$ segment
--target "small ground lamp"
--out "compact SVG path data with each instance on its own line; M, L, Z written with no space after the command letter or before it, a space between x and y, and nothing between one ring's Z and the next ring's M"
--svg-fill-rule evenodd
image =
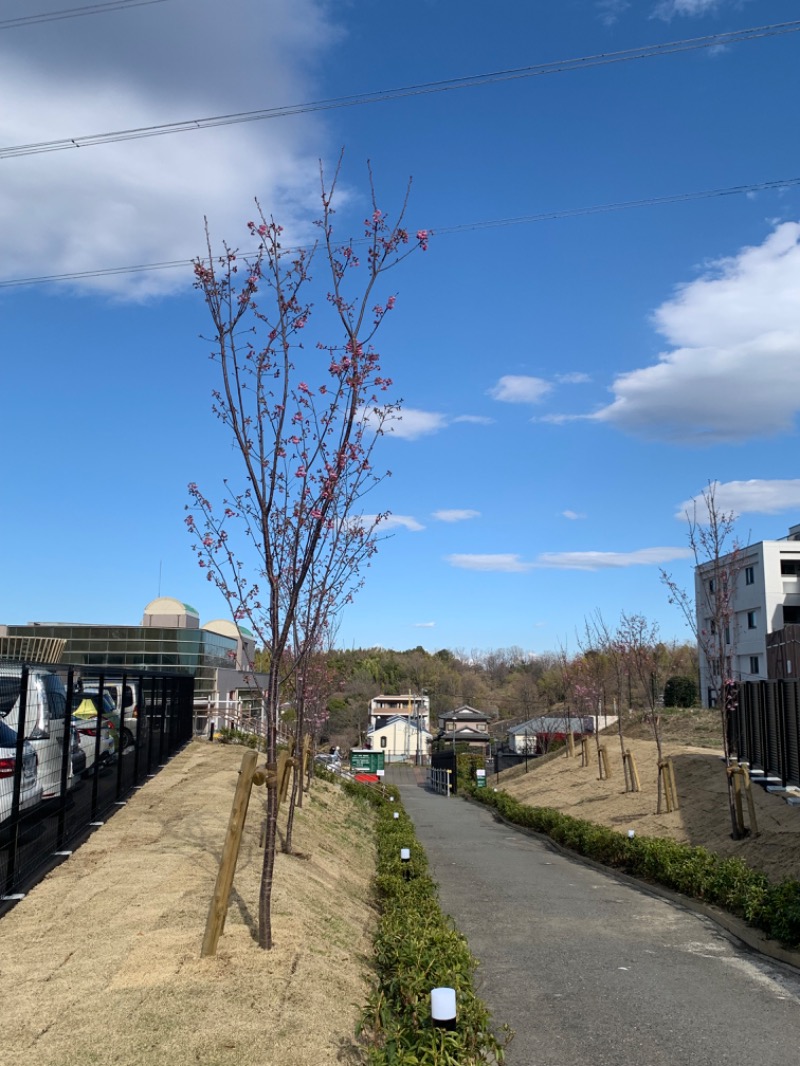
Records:
M456 1026L456 994L454 988L438 987L431 990L431 1017L433 1025L441 1029L453 1030Z

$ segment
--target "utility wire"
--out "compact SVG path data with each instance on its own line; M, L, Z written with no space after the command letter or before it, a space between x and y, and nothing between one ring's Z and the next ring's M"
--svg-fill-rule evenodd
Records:
M751 40L800 32L800 21L792 21L646 46L609 53L603 53L524 67L327 99L319 101L189 120L0 148L0 159L4 159L153 137L223 126L288 117L301 114L383 102L410 97L477 87L493 83L542 76L696 50L726 46Z
M86 5L76 8L64 9L32 15L22 16L10 19L0 20L0 30L20 27L122 10L130 8L167 2L167 0L107 0L107 2Z
M639 208L650 207L744 194L791 188L800 186L800 177L726 187L722 188L615 202L501 219L477 221L428 230L431 235L438 236L516 225L530 224ZM51 283L188 267L194 265L195 259L181 259L170 261L106 268L0 281L0 288L10 288L36 284ZM355 246L364 243L364 239L351 242ZM299 249L289 249L283 254L293 254Z

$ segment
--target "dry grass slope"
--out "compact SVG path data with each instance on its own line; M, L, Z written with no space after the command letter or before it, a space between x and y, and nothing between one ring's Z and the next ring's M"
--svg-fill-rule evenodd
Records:
M594 740L590 742L591 765L581 768L580 758L559 757L541 764L531 760L528 774L518 768L501 775L501 785L518 800L535 806L552 807L564 813L626 832L632 828L637 834L670 838L704 847L723 856L739 856L753 868L761 870L776 881L788 876L800 880L800 808L789 807L782 799L755 786L753 790L760 834L740 841L732 841L724 767L721 758L720 725L716 712L682 712L664 715L664 753L673 757L680 809L669 814L656 815L657 754L655 744L648 736L648 727L639 724L625 727L625 744L634 754L643 791L625 794L620 744L616 732L610 730L603 737L611 763L612 775L608 780L599 780Z
M354 1027L364 1001L375 914L371 901L374 851L371 816L332 786L318 781L295 823L295 845L304 858L278 855L274 904L275 950L262 953L253 939L261 856L258 844L262 805L254 792L225 930L215 958L200 960L199 951L243 749L195 742L133 797L130 803L2 920L0 1062L22 1066L71 1066L75 1063L132 1066L229 1066L247 1064L314 1066L351 1060Z

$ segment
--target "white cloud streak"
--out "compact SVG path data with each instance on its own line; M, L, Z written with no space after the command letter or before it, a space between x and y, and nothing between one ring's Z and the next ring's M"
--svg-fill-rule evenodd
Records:
M552 390L552 384L538 377L517 375L507 375L500 378L498 382L488 391L488 395L501 402L524 404L537 404Z
M582 513L579 513L568 509L561 512L562 516L567 519L572 521L585 519L586 515Z
M658 364L622 374L613 383L614 402L587 417L641 437L695 445L730 443L792 431L800 402L800 223L789 222L778 225L760 246L743 248L737 255L714 262L704 276L683 286L654 313L654 323L672 347L660 355ZM575 417L554 415L548 421L568 421Z
M716 505L720 510L738 515L749 514L763 514L774 515L789 511L800 512L800 479L753 479L745 481L718 482L714 485ZM695 502L702 508L702 493L698 493L696 497L685 501L679 506L675 518L685 519L687 514L692 515Z
M475 510L467 509L443 509L433 512L433 516L436 520L447 523L456 523L480 517L480 512Z
M440 413L411 408L403 407L398 414L389 416L384 425L385 432L400 439L413 440L439 432L447 427L448 423L446 416Z
M517 573L529 571L533 567L533 563L524 563L518 554L453 554L446 557L446 561L450 563L453 567L475 571Z
M517 554L456 554L446 557L446 561L457 568L486 572L522 573L538 569L557 569L587 571L628 568L634 566L658 566L670 562L691 558L691 552L688 548L668 547L652 547L626 552L601 552L597 551L546 553L540 554L534 561L525 561Z

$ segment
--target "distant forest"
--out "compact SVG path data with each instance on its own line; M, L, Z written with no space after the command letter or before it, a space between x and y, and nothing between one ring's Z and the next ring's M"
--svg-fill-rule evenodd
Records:
M325 657L329 696L327 703L328 719L320 739L346 747L362 742L367 727L370 699L380 694L413 694L429 696L433 725L440 715L466 704L495 717L492 733L503 732L509 726L550 711L570 707L576 714L614 713L615 707L642 711L662 703L667 682L675 678L688 679L692 692L697 678L697 649L691 644L669 644L647 639L654 631L642 620L634 620L624 633L605 634L587 630L587 638L578 654L554 653L532 656L515 647L468 654L441 650L431 654L420 647L401 652L377 648L327 652Z

